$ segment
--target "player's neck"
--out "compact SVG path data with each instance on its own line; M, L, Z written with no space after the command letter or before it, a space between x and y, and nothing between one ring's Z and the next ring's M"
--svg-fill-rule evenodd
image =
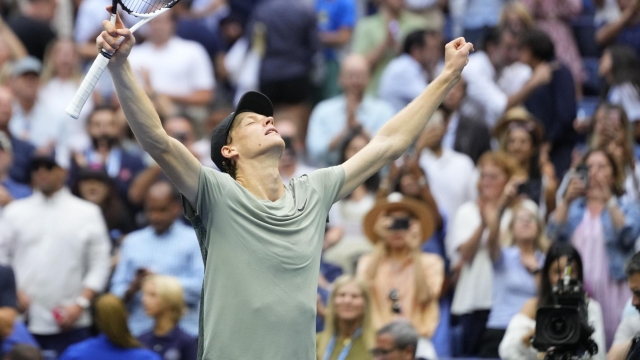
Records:
M350 320L346 320L338 319L338 327L337 334L340 339L347 339L352 337L357 330L361 325L360 319Z
M157 317L155 320L154 330L154 334L158 336L163 336L169 333L176 325L175 320L174 322L173 315L169 312L165 312Z
M284 187L277 163L273 164L269 160L262 158L247 160L249 162L238 166L236 177L236 181L251 193L258 199L275 201L281 198L284 194Z

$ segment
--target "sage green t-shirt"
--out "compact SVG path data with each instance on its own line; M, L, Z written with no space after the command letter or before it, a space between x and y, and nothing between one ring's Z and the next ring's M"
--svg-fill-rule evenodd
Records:
M285 195L274 202L256 198L228 175L205 167L201 167L196 208L185 205L185 212L194 225L205 260L205 272L200 330L200 360L315 360L315 327L317 288L321 252L328 213L343 184L345 176L341 165L331 168L321 169L291 180L285 187Z

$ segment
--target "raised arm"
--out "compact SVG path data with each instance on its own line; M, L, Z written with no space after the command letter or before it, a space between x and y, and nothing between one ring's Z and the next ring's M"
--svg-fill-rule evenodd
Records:
M459 81L462 70L467 63L469 52L473 50L473 45L462 38L458 38L445 46L445 66L443 72L414 100L384 125L367 146L342 165L345 172L345 181L339 196L343 197L350 193L358 186L384 166L402 155L416 139L451 88Z
M112 51L117 49L108 66L111 74L120 103L131 129L144 150L148 152L159 165L178 189L192 205L196 204L200 167L200 163L183 144L167 135L163 128L159 117L151 101L137 81L127 58L135 42L134 38L129 29L125 29L119 17L116 26L105 20L103 24L105 29L97 39L97 47ZM115 44L121 35L125 39L119 47Z

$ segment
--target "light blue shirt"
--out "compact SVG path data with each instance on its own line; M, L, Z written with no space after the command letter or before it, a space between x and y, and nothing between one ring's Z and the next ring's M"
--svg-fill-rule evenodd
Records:
M600 216L604 233L605 247L609 263L610 276L617 280L622 280L627 278L624 270L624 266L634 253L635 240L640 236L640 205L636 202L632 202L622 203L618 201L621 210L625 216L625 223L620 229L616 229L608 209L604 209ZM583 220L585 211L587 211L587 200L583 197L572 202L569 207L566 223L556 223L553 216L550 217L547 227L547 234L550 240L555 241L559 241L570 242L576 229Z
M342 132L347 124L346 98L342 95L340 95L321 102L316 106L311 114L306 142L307 146L308 155L310 163L316 166L324 166L337 164L339 156L338 151L329 151L329 146L332 140ZM371 96L365 96L357 111L356 115L359 122L372 137L395 113L392 106L385 101Z
M464 17L464 29L479 29L483 27L492 27L497 26L503 5L507 2L504 0L468 0L466 4L466 9Z
M398 112L424 91L428 84L427 77L420 63L411 56L405 53L397 57L388 64L381 76L378 92L380 98L388 102L393 106L395 111Z
M503 249L500 258L494 264L493 299L493 303L487 324L487 328L492 329L506 329L513 316L519 312L528 299L535 297L537 294L537 289L534 277L525 267L521 261L521 254L520 250L516 245L508 248ZM544 260L544 254L539 251L535 254L539 264L542 264Z
M124 240L121 248L120 259L113 276L111 284L111 292L122 298L135 276L138 269L145 268L154 273L177 277L183 287L185 300L188 306L187 311L180 323L181 328L193 336L198 336L198 323L199 303L204 275L204 266L197 238L193 229L183 224L178 219L165 234L157 235L151 226L131 233ZM127 305L130 313L129 320L129 326L133 335L138 336L150 330L153 326L153 319L147 316L141 303L140 291Z

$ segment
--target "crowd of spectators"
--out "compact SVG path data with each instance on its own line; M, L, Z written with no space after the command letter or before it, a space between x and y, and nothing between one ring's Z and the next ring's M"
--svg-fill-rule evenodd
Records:
M318 282L317 321L317 357L323 360L486 358L537 359L531 340L536 328L536 309L553 303L552 289L569 263L588 294L588 317L599 352L592 359L624 359L640 326L640 213L640 0L182 0L175 8L150 22L136 34L137 43L130 57L133 70L160 115L166 133L181 142L204 166L211 167L209 134L229 112L243 91L258 90L269 96L275 107L275 124L286 145L279 167L283 182L343 162L363 148L385 123L419 95L442 70L445 42L461 35L476 48L461 76L408 152L332 206L327 222ZM95 45L110 0L2 0L0 8L0 359L195 359L204 268L201 245L184 214L181 196L149 155L141 149L128 126L106 71L77 121L64 112L98 51ZM138 20L122 13L126 25Z

